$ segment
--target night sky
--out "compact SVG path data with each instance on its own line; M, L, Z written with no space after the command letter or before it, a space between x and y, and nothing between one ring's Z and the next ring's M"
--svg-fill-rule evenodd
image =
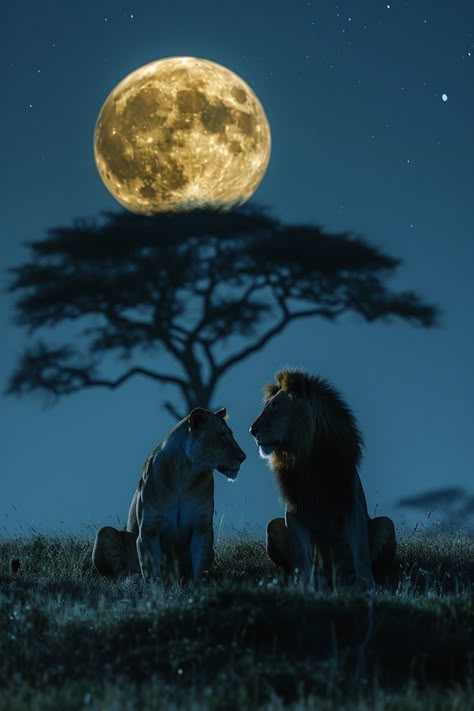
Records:
M247 457L235 485L216 473L216 531L260 534L267 521L282 509L271 475L247 430L260 408L262 386L281 365L300 365L331 380L341 391L358 417L367 444L361 472L371 513L394 515L397 526L418 524L420 529L443 517L442 509L411 511L396 506L398 499L443 487L461 487L473 496L474 237L474 5L471 0L311 2L250 1L154 2L29 0L2 8L2 199L1 286L6 287L6 267L19 264L28 255L22 243L42 238L49 227L70 225L74 218L98 216L103 210L120 209L102 184L93 161L93 130L100 107L111 90L124 76L145 63L168 56L187 55L208 58L236 72L253 88L266 110L272 132L272 156L266 176L253 199L285 222L311 222L332 231L350 230L404 262L391 287L416 289L425 301L437 304L441 311L440 327L428 330L397 321L369 325L350 314L331 325L317 320L299 322L223 379L214 405L229 408L230 424ZM65 398L46 410L41 397L1 398L0 535L72 532L90 534L96 526L124 521L145 457L174 424L160 404L174 392L137 378L116 392L93 390ZM28 335L13 325L12 298L2 294L0 312L2 332L1 377L3 388Z

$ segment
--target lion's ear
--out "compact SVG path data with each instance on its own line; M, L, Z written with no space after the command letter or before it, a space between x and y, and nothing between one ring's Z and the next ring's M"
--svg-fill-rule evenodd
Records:
M207 422L209 418L209 414L208 411L202 408L194 408L188 416L188 428L190 432L194 432Z
M223 419L226 420L227 418L228 417L226 408L221 408L214 413L219 416Z

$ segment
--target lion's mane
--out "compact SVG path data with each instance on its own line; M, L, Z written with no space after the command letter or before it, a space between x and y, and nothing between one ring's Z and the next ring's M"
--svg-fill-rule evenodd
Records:
M303 370L283 369L275 375L276 383L269 384L264 387L264 398L265 402L281 389L295 395L289 432L286 440L270 457L270 465L277 479L283 500L289 510L310 521L314 518L315 502L337 513L343 514L353 507L353 482L357 475L363 447L362 437L353 414L336 388L319 376L309 374Z

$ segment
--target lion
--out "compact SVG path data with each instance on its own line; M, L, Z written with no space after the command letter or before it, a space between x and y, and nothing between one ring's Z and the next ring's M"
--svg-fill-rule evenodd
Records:
M159 579L165 569L180 580L198 580L211 566L214 556L213 542L214 489L213 468L234 481L246 456L237 443L226 421L226 409L221 409L215 413L202 408L195 408L173 428L163 441L154 449L145 462L140 480L131 502L126 529L121 531L109 526L99 529L92 552L93 567L102 575L117 577L141 573L143 577Z
M261 456L267 460L276 478L285 509L285 518L275 518L268 523L266 531L268 556L288 573L297 571L307 583L314 579L315 571L319 585L326 587L330 561L347 567L348 553L356 579L370 585L374 583L373 568L389 565L395 554L395 531L393 523L388 517L369 518L366 500L358 471L363 447L362 437L353 414L337 390L323 378L297 369L283 369L275 375L276 382L265 386L263 410L250 428Z

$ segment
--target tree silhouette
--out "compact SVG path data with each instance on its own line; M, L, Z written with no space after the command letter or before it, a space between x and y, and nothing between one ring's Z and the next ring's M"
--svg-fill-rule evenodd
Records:
M70 227L51 228L44 239L28 243L29 261L10 270L11 278L8 290L16 295L16 321L31 332L43 333L43 338L27 347L9 381L6 392L20 394L37 390L55 397L98 386L117 388L136 374L176 387L187 410L197 405L209 407L218 382L228 370L262 348L294 320L317 316L331 321L352 310L368 321L396 316L427 327L436 323L436 308L423 303L413 292L395 293L383 284L401 262L348 233L330 234L312 225L285 225L259 208L245 208L229 213L202 210L149 217L123 213L108 213L94 221L77 221ZM177 374L145 367L139 359L162 348L177 362ZM65 336L66 329L57 329L66 337L60 345L51 344L52 328L76 325L74 339ZM122 369L116 377L108 377L111 355ZM181 415L172 403L164 404L173 417Z

